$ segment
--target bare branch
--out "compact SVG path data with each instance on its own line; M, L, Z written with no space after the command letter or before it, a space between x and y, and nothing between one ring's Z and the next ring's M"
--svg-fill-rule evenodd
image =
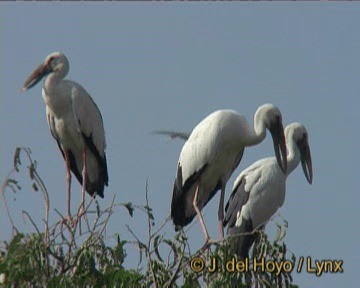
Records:
M32 218L27 211L24 210L23 209L22 214L27 216L30 221L37 232L39 236L40 234L41 236L41 233L34 221L33 222ZM24 217L24 220L26 223L25 219Z
M10 175L16 170L14 169L12 169L7 175L4 180L1 188L1 192L7 216L12 228L12 237L11 235L12 239L17 232L18 234L18 230L15 226L12 218L10 212L7 201L5 197L6 186L7 187L8 187L10 179Z

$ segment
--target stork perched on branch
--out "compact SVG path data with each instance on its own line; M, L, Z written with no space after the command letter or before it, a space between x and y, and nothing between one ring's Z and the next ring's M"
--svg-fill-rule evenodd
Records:
M282 205L283 205L285 198L287 176L297 167L300 161L307 181L311 184L313 177L311 155L308 140L308 134L306 128L302 125L298 123L292 123L285 128L285 137L288 150L287 161L287 173L280 169L276 159L272 157L262 159L254 163L244 170L240 174L234 182L233 191L225 208L225 213L224 226L228 225L227 235L240 235L233 239L231 243L232 250L241 258L246 258L253 243L259 235L254 232L259 229L264 229L266 224Z
M189 224L197 214L201 224L206 242L210 239L200 210L207 204L220 188L221 192L218 213L220 238L223 238L224 196L226 183L240 162L245 147L255 145L261 142L266 136L266 128L272 134L277 162L283 171L286 172L286 150L281 111L275 106L268 103L259 107L254 116L254 128L250 127L244 116L232 110L218 110L209 115L196 126L185 143L180 153L174 185L171 207L171 215L176 231ZM168 131L159 131L163 134L170 135ZM184 138L188 137L185 132Z
M69 72L69 63L67 58L63 53L55 52L46 57L45 62L37 67L24 83L22 90L25 91L36 85L43 77L47 76L44 82L42 92L42 96L46 105L46 115L51 134L55 139L65 161L66 167L67 191L67 215L69 221L71 219L70 198L71 170L82 186L82 194L81 211L78 215L84 212L85 194L85 190L92 196L99 195L102 199L104 196L104 185L108 186L108 174L105 150L106 146L105 135L101 113L91 97L81 85L73 81L63 79Z

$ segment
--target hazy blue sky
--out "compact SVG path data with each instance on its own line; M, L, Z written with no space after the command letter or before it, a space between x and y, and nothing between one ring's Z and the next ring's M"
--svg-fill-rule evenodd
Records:
M92 96L102 112L106 133L110 185L105 191L104 207L110 203L115 194L118 202L144 203L145 181L149 179L149 197L158 225L169 215L173 183L179 154L183 143L148 134L155 129L169 129L189 131L202 119L212 111L224 108L234 109L245 115L251 124L253 115L258 106L267 102L275 104L281 109L285 125L295 121L307 126L313 161L314 179L312 187L307 183L300 166L288 179L286 201L279 213L290 222L286 240L289 249L299 256L310 256L314 259L344 259L344 274L324 274L320 277L304 272L294 274L295 282L303 287L354 287L360 266L359 193L355 187L358 179L359 148L360 40L360 5L345 3L76 3L58 3L1 3L1 181L11 167L14 148L18 146L30 146L38 163L38 168L50 192L53 205L65 213L65 171L63 161L46 123L45 108L41 95L41 83L23 95L19 89L29 74L51 52L61 50L67 55L71 65L68 77L82 84ZM8 197L18 227L27 227L20 216L20 211L25 208L39 221L44 215L41 195L33 193L30 189L23 189L18 195ZM124 224L129 224L141 238L146 236L146 228L143 215L137 212L132 220L123 208L112 217L108 233L118 232L126 239L132 239ZM274 155L271 140L268 136L265 142L246 150L242 161L229 182L226 197L228 199L233 181L241 170L258 159ZM202 210L212 238L218 238L217 221L218 195ZM204 243L200 224L195 223L189 232L192 249L196 250ZM9 239L10 230L1 205L1 239ZM72 187L74 203L80 202L80 186L74 179ZM167 238L174 234L173 226L169 223L165 229ZM128 254L134 258L136 251L128 247ZM126 265L135 267L136 261L130 262ZM272 222L267 229L275 229Z

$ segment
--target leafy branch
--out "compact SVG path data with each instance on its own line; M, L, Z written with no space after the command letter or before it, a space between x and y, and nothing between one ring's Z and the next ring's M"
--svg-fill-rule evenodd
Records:
M50 204L49 193L37 170L37 162L32 159L31 149L22 147L15 150L13 167L4 179L1 190L7 217L12 230L12 236L9 242L0 241L0 279L4 276L5 285L9 287L31 287L35 286L64 287L90 286L101 287L200 287L205 285L209 287L294 287L291 274L283 271L278 275L264 271L252 271L253 260L249 261L250 269L242 273L230 273L224 269L215 273L205 269L196 272L190 264L195 257L203 259L205 267L209 267L214 258L221 264L230 259L241 261L229 251L231 240L240 235L230 236L221 241L211 240L192 254L186 233L182 230L169 238L164 231L173 230L169 216L160 225L156 225L153 211L150 204L148 179L146 180L144 205L135 205L131 203L115 203L115 196L109 205L104 208L93 198L85 208L85 228L81 229L80 224L74 226L67 222L61 213L55 208L57 219L54 223L49 223ZM7 202L6 193L20 191L21 187L16 177L22 170L23 162L26 163L27 173L34 191L41 191L45 208L44 227L35 222L29 211L22 211L23 218L31 223L34 232L25 234L18 230ZM264 259L268 261L295 261L295 255L288 250L284 241L288 224L284 218L283 223L276 226L278 230L275 240L270 241L265 233L255 231L250 233L259 233L259 237L251 252L251 259ZM125 209L131 218L138 211L145 214L147 222L144 228L148 230L145 239L141 239L130 226L126 225L132 240L123 239L116 231L110 238L116 241L115 246L109 246L106 236L109 232L108 227L115 209ZM138 250L139 256L138 268L124 269L127 254L125 247L129 245L135 246Z

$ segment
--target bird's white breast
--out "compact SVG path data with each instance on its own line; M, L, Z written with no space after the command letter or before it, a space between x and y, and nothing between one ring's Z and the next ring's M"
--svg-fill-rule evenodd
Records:
M48 108L52 111L53 115L57 118L68 118L70 111L72 114L71 86L69 88L68 82L64 81L56 82L49 77L45 80L45 84L42 90L42 96L45 103Z
M46 93L45 89L43 89L42 94L44 101L46 105L46 109L49 110L51 115L54 119L54 125L52 128L50 125L50 129L54 129L60 143L64 149L68 149L72 148L74 150L82 151L82 136L78 128L74 115L72 107L71 99L70 95L63 91L63 93L57 93L53 90L53 94Z
M270 167L269 165L269 171L265 171L265 169L262 171L261 176L253 188L257 193L250 193L250 198L252 203L257 203L259 206L258 210L263 210L264 208L269 207L273 209L265 209L271 211L271 213L275 213L278 208L281 207L284 202L285 194L285 189L286 177L279 167L275 159Z
M277 163L275 158L272 157L261 160L261 165L258 165L258 169L251 170L251 165L243 175L246 181L245 190L250 192L249 198L247 204L242 208L241 215L247 219L250 217L255 228L266 223L276 212L283 204L285 199L286 183L286 175L282 172ZM238 221L235 225L241 225ZM238 220L241 221L240 217Z

